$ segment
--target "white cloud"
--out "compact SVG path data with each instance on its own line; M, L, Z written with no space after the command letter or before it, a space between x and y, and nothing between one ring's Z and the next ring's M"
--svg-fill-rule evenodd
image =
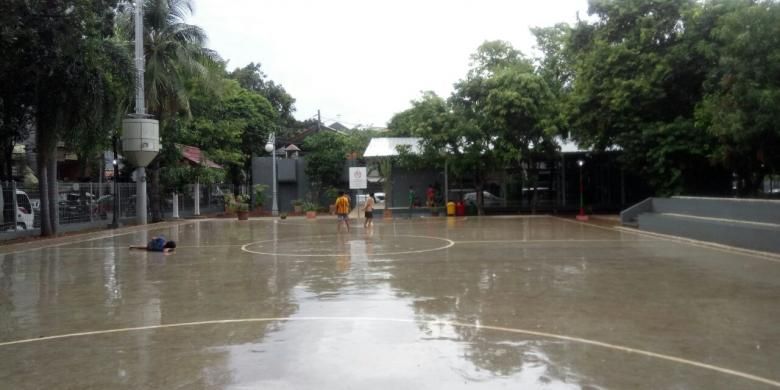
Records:
M549 26L559 22L574 22L577 11L586 16L587 0L512 1L508 0L416 0L375 1L365 0L196 0L196 11L190 22L203 27L210 37L209 46L230 61L230 69L259 61L270 78L282 84L296 100L296 117L304 119L315 115L318 108L322 110L323 120L340 118L344 123L384 125L394 113L408 108L410 100L418 97L421 90L432 90L445 97L451 92L452 84L466 74L470 55L482 41L499 39L508 41L529 55L535 42L528 28L536 26Z

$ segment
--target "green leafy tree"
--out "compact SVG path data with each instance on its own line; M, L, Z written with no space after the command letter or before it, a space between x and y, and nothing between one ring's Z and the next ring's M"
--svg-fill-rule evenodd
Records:
M114 121L116 116L115 105L109 103L117 99L113 81L126 78L125 56L117 54L116 42L112 41L115 1L32 2L14 0L4 3L1 43L4 56L0 70L3 85L12 85L15 92L3 95L3 105L9 104L13 110L30 108L34 114L38 155L38 175L41 197L41 234L47 236L57 233L58 193L56 183L57 159L56 154L58 142L71 136L74 129L90 129L110 132L112 128L104 128L105 123Z
M277 120L277 114L267 99L258 94L243 88L234 80L224 79L218 91L208 88L196 82L191 99L191 118L182 120L177 123L177 138L183 143L200 147L209 154L212 159L226 167L228 178L236 185L243 183L249 178L247 172L251 163L251 156L262 153L269 132Z
M269 79L267 75L262 71L260 63L251 63L242 68L237 68L229 74L229 77L237 81L243 88L261 95L269 101L278 114L279 120L279 124L283 130L289 128L294 128L296 121L292 115L295 110L294 104L295 100L292 96L287 93L283 86Z
M696 25L694 17L697 5L693 0L665 0L655 1L632 0L619 2L592 1L588 12L599 20L593 23L580 22L572 30L568 48L571 52L575 77L570 98L568 117L573 137L583 146L602 150L616 145L623 150L621 158L628 167L642 176L660 194L694 193L712 193L727 190L727 177L710 163L709 157L715 146L715 140L706 131L695 126L694 110L702 95L702 83L707 72L707 65L694 55L696 42L686 38L686 30Z
M319 132L308 137L304 140L303 149L306 153L306 162L305 173L309 177L312 189L313 199L316 202L319 198L321 193L326 187L342 185L346 158L349 151L346 137L340 134L329 132Z
M780 4L773 1L740 1L724 4L707 4L699 15L699 24L710 23L709 36L701 37L698 47L703 56L716 65L711 68L705 83L705 95L696 109L699 127L708 131L717 141L717 146L712 154L713 160L738 175L739 193L746 195L755 195L762 186L764 177L768 173L777 173L780 167L780 77Z
M554 158L557 147L552 137L558 132L556 98L544 77L529 71L524 67L507 67L497 72L487 83L488 91L483 109L484 115L494 132L496 140L493 147L495 154L507 167L519 167L524 173L525 182L532 190L532 211L535 211L537 196L536 190L539 173L539 163Z
M455 90L450 100L453 114L458 118L450 131L459 144L458 149L462 152L457 164L464 165L472 172L475 184L478 212L483 215L483 189L487 174L496 169L503 169L514 159L500 146L503 141L500 136L496 134L493 113L488 104L490 94L496 95L494 78L505 71L532 73L533 67L530 61L508 43L501 41L489 41L482 44L472 56L471 68L466 78L455 84Z

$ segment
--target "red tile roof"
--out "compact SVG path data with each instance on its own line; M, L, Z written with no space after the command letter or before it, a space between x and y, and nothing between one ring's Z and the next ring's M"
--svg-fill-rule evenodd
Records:
M222 166L209 159L205 157L203 152L199 148L192 146L186 145L176 144L176 146L180 151L184 159L192 163L199 165L204 165L207 167L213 168L222 169Z

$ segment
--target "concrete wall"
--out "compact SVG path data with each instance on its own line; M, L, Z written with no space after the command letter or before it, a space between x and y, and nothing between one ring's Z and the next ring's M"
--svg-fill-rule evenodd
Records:
M674 197L672 198L653 198L653 210L658 213L670 213L683 214L704 217L751 221L780 224L780 201L775 200L713 198L689 197Z
M638 229L729 245L748 249L775 252L780 252L780 200L762 200L719 198L675 197L671 198L650 198L651 207L646 207L647 201L640 204L636 218Z
M780 230L776 227L731 221L718 221L688 218L664 214L646 213L638 216L639 228L643 230L717 243L754 250L765 251L780 253Z
M280 212L288 212L292 211L291 201L297 199L303 199L309 193L309 181L304 172L306 164L304 157L299 159L277 159L277 169L279 180L277 189L278 197L278 205ZM253 184L262 184L268 186L264 209L271 210L272 206L272 161L270 157L254 157L252 161L252 180Z
M430 170L420 171L411 171L395 167L392 174L393 188L391 200L389 207L409 207L408 195L410 185L414 190L416 197L423 206L425 205L425 195L428 185L432 184L434 185L438 184L440 190L444 190L444 177L443 172L438 172Z

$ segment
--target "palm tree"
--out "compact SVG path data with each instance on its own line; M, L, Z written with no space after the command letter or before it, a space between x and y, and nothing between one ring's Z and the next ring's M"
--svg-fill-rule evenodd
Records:
M145 91L146 109L160 121L161 134L163 139L166 131L166 122L181 113L189 115L189 91L187 87L187 80L198 79L205 80L207 85L215 85L222 68L222 61L215 51L205 48L207 37L205 32L199 27L185 23L185 17L193 12L193 0L144 0L144 48L146 65L145 74ZM155 160L150 168L152 181L150 186L152 221L161 221L160 202L160 187L159 160ZM130 42L133 36L132 7L124 3L118 27L122 30Z

